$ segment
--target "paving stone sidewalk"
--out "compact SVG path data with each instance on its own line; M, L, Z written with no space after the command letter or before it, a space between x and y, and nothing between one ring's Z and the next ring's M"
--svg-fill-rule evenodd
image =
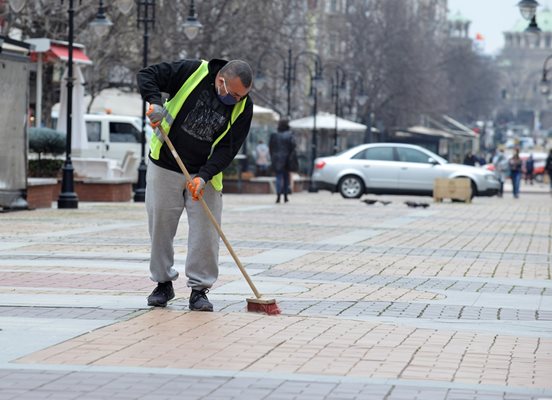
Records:
M187 308L189 291L183 278L175 282L176 297L165 310L147 307L145 299L154 286L148 277L149 243L144 205L131 203L80 203L78 210L41 209L0 214L0 399L245 399L287 400L296 399L439 399L552 399L552 198L545 187L522 189L521 198L476 198L473 203L433 203L430 198L401 196L364 196L392 201L389 205L365 203L326 193L293 193L288 204L274 204L272 195L224 195L223 229L261 292L277 299L283 314L277 317L245 312L245 300L251 292L221 242L220 278L209 294L215 306L215 313L190 312ZM175 243L177 266L184 278L187 227L184 215ZM428 209L406 207L406 200L430 202Z

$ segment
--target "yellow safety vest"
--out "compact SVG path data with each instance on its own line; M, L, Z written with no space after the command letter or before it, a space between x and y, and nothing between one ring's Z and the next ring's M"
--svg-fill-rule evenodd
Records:
M170 100L165 102L164 107L164 117L161 123L164 130L168 134L175 119L182 106L189 95L208 74L208 62L203 60L196 71L187 79L174 97ZM232 125L245 109L246 97L234 105L228 125L226 129L213 143L211 149L210 157L213 152L215 147L227 133ZM150 154L153 159L158 160L161 148L164 142L163 134L158 130L155 129L150 141ZM221 172L211 178L211 182L216 191L221 191L223 187L223 174Z

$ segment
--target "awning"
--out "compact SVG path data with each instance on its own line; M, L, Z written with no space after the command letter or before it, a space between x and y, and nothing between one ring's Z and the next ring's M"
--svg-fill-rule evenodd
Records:
M450 133L440 130L435 129L422 126L413 126L404 130L400 130L395 132L396 135L400 137L408 136L412 136L412 134L431 136L436 137L440 137L449 139L454 137L454 135Z
M30 45L27 43L15 40L8 37L0 35L0 53L10 54L14 54L27 56L30 51Z
M316 121L313 116L306 117L290 121L289 124L292 129L307 129L311 130L315 127L318 129L336 130L340 132L363 132L367 130L367 126L335 116L335 114L325 113L320 112L316 116Z
M69 58L69 51L68 47L56 44L52 44L50 51L51 53L61 60L67 62ZM73 62L83 64L88 64L88 65L92 64L91 60L85 55L83 50L78 48L73 47Z
M69 55L69 44L66 42L43 39L38 39L34 41L28 41L36 45L35 50L31 52L31 61L36 62L38 58L38 54L41 53L43 62L52 62L60 60L66 62L68 61ZM84 46L74 43L73 46L73 62L77 64L81 64L90 65L94 63L85 55L84 51ZM40 43L39 47L34 43Z

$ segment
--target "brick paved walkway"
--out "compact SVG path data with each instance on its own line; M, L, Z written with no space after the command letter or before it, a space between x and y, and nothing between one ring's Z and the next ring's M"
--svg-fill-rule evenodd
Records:
M411 209L403 203L410 197L390 196L391 205L368 205L325 193L294 193L289 204L275 205L271 195L226 195L222 227L261 291L276 298L283 312L279 317L246 313L244 298L251 294L225 247L221 247L221 277L210 293L216 313L192 313L187 310L188 291L182 278L175 283L176 297L166 309L150 309L144 302L153 285L147 275L149 243L143 204L80 203L77 210L48 209L0 214L0 399L286 399L458 399L552 399L552 198L546 193L523 193L520 199L477 198L473 203L432 203L428 209ZM187 229L181 229L176 240L177 264L183 274Z

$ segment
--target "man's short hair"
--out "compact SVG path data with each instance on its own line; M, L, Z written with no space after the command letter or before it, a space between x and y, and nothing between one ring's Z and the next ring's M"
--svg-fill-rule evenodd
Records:
M286 118L281 118L278 123L277 130L278 132L282 132L290 130L289 120Z
M229 78L239 77L239 78L242 83L246 88L250 88L252 84L253 76L252 70L248 63L244 61L240 60L231 60L221 68L219 72L220 74Z

